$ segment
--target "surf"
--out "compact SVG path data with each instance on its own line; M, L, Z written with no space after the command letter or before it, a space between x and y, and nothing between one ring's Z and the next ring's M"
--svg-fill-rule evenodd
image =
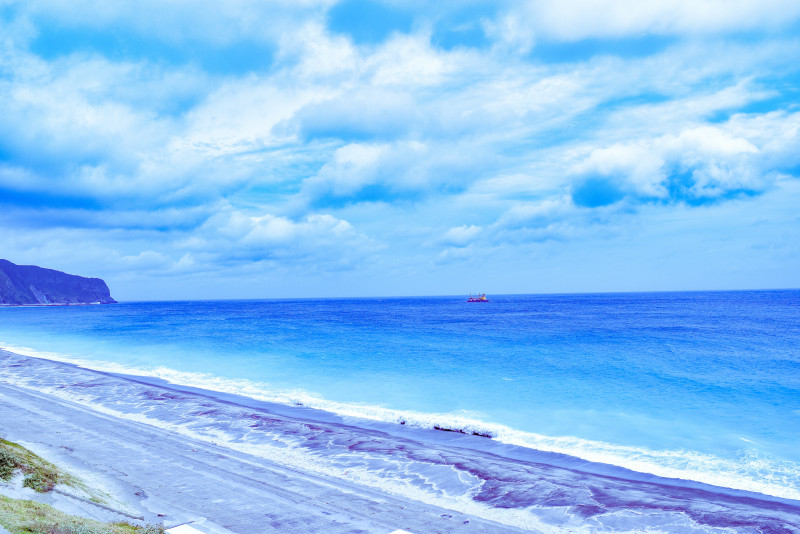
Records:
M38 351L29 347L9 345L0 341L0 346L11 352L34 358L60 362L116 376L188 391L200 392L212 398L240 402L245 398L277 405L308 408L321 412L314 416L328 421L334 416L358 425L368 421L460 434L479 440L488 438L498 443L539 451L556 453L597 464L613 466L640 473L757 493L790 500L800 500L800 464L784 460L767 458L754 449L743 448L739 456L727 458L692 450L655 450L580 438L572 436L551 436L523 431L502 424L476 419L457 413L430 413L388 408L384 406L335 402L315 393L302 390L277 390L268 384L245 379L232 379L207 374L182 371L165 367L141 368L119 363L85 359L59 353ZM242 438L217 437L231 447ZM470 446L469 442L462 442L462 446ZM477 440L472 446L479 447ZM596 472L605 472L601 467Z

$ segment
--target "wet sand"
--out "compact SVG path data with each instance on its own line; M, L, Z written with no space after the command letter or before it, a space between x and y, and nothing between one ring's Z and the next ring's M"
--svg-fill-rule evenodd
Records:
M110 497L105 508L58 491L46 497L62 510L103 520L128 519L173 527L187 524L204 533L390 533L400 530L412 533L659 531L665 532L708 533L800 532L800 502L683 480L663 478L569 456L508 445L482 437L337 416L320 410L272 404L232 395L152 382L144 377L114 375L0 350L0 437L17 442L77 476Z
M524 532L519 529L381 492L375 489L278 463L152 426L104 414L85 406L31 389L7 383L7 375L0 378L0 436L28 447L47 459L112 493L124 505L117 507L148 522L162 522L168 527L187 523L204 532L266 533L270 532L387 533L400 529L416 534L435 532ZM73 512L80 512L80 503L71 503ZM62 496L60 502L69 506L69 499ZM91 505L84 505L85 512L91 514Z

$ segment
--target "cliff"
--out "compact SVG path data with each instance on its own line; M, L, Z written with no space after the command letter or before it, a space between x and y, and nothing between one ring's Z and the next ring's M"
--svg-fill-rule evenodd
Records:
M110 303L116 302L111 296L108 286L103 280L96 278L86 278L36 266L24 266L16 265L6 260L0 259L0 304L5 305Z

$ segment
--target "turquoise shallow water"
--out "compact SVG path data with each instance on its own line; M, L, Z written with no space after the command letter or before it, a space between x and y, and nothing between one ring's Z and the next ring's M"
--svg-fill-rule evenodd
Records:
M0 308L0 346L19 352L78 362L91 368L159 377L174 382L289 404L301 404L339 413L426 427L440 427L487 434L507 443L557 452L655 474L705 482L795 499L800 496L800 329L800 291L496 296L490 302L471 304L461 297L366 299L123 303L108 306Z

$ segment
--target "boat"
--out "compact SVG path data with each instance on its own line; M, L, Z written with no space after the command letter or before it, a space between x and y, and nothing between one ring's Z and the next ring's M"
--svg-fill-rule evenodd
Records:
M468 302L488 302L488 300L484 293L476 296L472 296L472 294L470 294L468 298Z

